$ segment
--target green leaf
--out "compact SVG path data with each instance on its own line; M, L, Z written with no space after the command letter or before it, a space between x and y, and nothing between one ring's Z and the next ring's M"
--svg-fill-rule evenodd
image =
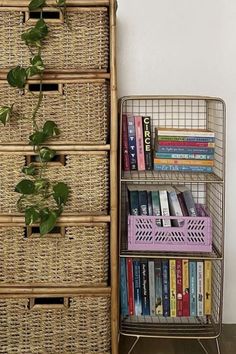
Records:
M32 176L36 174L36 169L34 165L32 164L28 165L30 166L26 166L22 168L22 172L26 175L30 175Z
M40 222L40 234L43 235L44 235L50 232L54 227L56 223L57 219L57 213L55 211L51 210L48 209L47 217L45 213L44 215L44 219Z
M35 55L30 61L32 65L33 66L37 68L39 72L43 71L45 68L43 61L40 55Z
M39 179L34 182L35 185L35 189L38 193L38 191L45 190L47 187L48 189L49 184L47 180L45 179Z
M17 184L15 188L15 192L16 192L27 195L34 194L35 190L34 182L33 181L24 179Z
M26 225L31 225L38 222L40 218L40 214L37 208L33 206L29 207L28 206L25 210L25 221Z
M27 45L33 45L31 46L41 47L41 41L45 38L48 33L48 28L44 20L43 19L39 19L41 20L38 20L35 26L35 27L29 29L21 35L22 40L24 40Z
M47 147L44 147L40 149L40 155L43 162L48 162L56 155L56 151L53 150Z
M0 120L4 125L4 127L9 120L13 109L13 104L11 107L5 106L0 107Z
M60 132L59 128L58 128L56 123L52 121L46 121L43 127L43 131L44 133L47 137L52 137L57 136L61 133Z
M48 26L47 26L45 21L43 20L45 19L39 19L35 25L35 30L39 31L40 35L41 35L41 39L43 39L47 36L48 32Z
M24 88L26 81L27 78L26 71L25 69L19 66L17 66L17 67L10 70L7 76L7 80L9 84L13 87Z
M60 6L65 6L66 5L66 1L64 0L57 0L57 5Z
M36 145L34 146L42 144L47 138L47 137L44 132L40 131L38 131L29 136L30 144L32 145Z
M44 5L45 7L46 0L31 0L30 4L29 5L29 10L32 11L36 10L43 7Z
M53 197L59 207L60 206L65 205L65 204L67 201L69 193L69 189L67 185L65 183L61 182L58 182L53 188L54 194L53 192Z

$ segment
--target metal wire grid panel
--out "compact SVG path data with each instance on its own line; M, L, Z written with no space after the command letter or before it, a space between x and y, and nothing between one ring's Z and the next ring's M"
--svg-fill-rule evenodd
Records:
M172 172L138 171L126 172L122 174L123 179L128 180L146 179L150 180L157 179L165 181L175 180L184 181L204 181L208 182L215 181L220 181L224 179L224 149L225 108L223 101L219 99L204 98L196 97L160 97L162 96L128 97L121 100L120 114L146 115L151 117L151 124L153 147L154 145L155 127L185 128L192 129L209 129L215 132L215 153L213 173L190 173ZM122 133L121 136L120 146L122 146Z
M121 333L125 335L134 336L169 338L184 338L207 339L219 337L221 330L221 316L222 294L222 260L217 260L213 261L212 272L212 315L191 317L175 317L153 316L126 316L121 318L120 329Z

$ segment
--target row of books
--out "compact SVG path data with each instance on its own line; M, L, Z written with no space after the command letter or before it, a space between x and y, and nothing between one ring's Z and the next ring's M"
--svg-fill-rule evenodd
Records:
M143 116L123 115L122 120L122 144L123 170L125 171L136 170L140 171L149 170L153 170L152 148L151 125L151 120L150 116Z
M164 259L150 260L143 259L143 260L128 258L121 258L120 273L120 294L121 316L131 315L142 316L163 316L167 317L198 316L211 315L212 262L208 260L200 261L195 261L183 259L172 259L168 260Z
M212 172L214 159L215 136L214 132L207 130L200 130L167 128L155 127L155 139L154 144L155 148L154 155L154 170L159 171L175 171L198 172Z
M140 185L127 185L128 191L129 214L132 215L164 216L189 216L193 217L200 216L207 216L203 208L199 208L195 203L192 193L186 186L182 185L170 186L161 185L159 186L138 184ZM170 219L157 219L157 225L165 227L176 226L182 226L182 220L172 220L172 224Z

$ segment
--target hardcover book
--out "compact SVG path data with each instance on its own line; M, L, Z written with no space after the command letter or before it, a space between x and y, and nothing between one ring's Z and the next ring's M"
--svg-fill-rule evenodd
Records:
M123 316L125 316L129 314L128 307L128 298L127 285L126 266L126 259L122 257L120 259L120 296L121 314Z
M142 117L140 116L135 116L134 118L135 124L136 142L137 160L138 170L140 171L144 171L145 169L145 165L144 146L143 134Z
M142 260L141 262L140 260L141 274L141 280L142 298L142 315L150 315L150 309L149 292L148 273L148 263L146 260Z
M142 313L142 301L141 296L142 298L141 291L141 284L140 265L140 261L136 260L134 260L133 263L133 268L134 286L134 311L135 315L141 315Z
M161 216L161 209L159 197L159 192L157 191L151 191L152 198L152 202L153 216ZM162 219L156 219L156 222L157 226L161 226L162 225L161 220Z
M156 312L155 310L156 315L163 315L163 309L162 290L162 272L161 261L160 259L156 259L154 264L155 280L155 302Z
M162 289L163 297L163 316L167 317L170 316L170 293L169 274L169 261L167 260L162 260L162 281L163 291Z
M134 285L133 279L134 281L133 274L133 262L132 258L127 258L126 260L127 278L128 299L128 305L129 315L134 315L134 288L133 283Z
M145 190L141 190L143 191L138 191L139 199L139 215L148 215L148 198L147 191Z
M205 311L205 315L211 315L211 306L212 288L211 282L212 270L212 262L207 260L205 260L204 263L204 292L205 296L204 299Z
M129 205L129 209L130 215L139 215L139 194L137 189L136 191L136 186L132 185L129 185L128 188Z
M137 170L137 157L136 140L135 125L134 121L134 117L130 115L127 116L128 132L128 142L129 150L130 168L132 170Z
M204 284L203 265L203 261L198 261L197 264L197 315L199 316L203 316L204 314L204 308L203 304L204 294L203 290Z
M172 164L174 165L168 164L170 165L164 164L155 164L154 162L154 170L157 171L174 171L191 172L195 172L212 173L213 171L213 167L209 166L202 166L184 165L178 165Z
M156 150L156 154L163 153L185 154L199 154L214 155L214 148L208 148L202 147L204 148L194 147L185 147L177 146L179 147L173 146L158 146Z
M181 259L177 259L176 262L176 289L177 307L177 316L183 316L183 286L182 267L182 261Z
M190 314L190 298L189 279L189 261L185 259L186 260L182 260L182 268L183 290L183 316L189 316Z
M194 217L198 216L197 209L196 209L194 200L192 194L192 192L185 186L177 185L179 186L175 186L175 189L180 192L181 192L188 212L188 215Z
M153 316L156 314L155 297L155 276L154 265L154 261L148 261L148 265L149 283L149 291L150 309L150 315Z
M171 259L169 262L170 274L170 316L172 317L176 317L176 260Z
M161 215L164 216L170 216L169 206L167 192L166 190L159 190L160 205L161 209ZM170 227L171 225L171 221L168 219L162 219L162 226L165 227Z
M144 146L145 162L145 166L146 170L152 170L152 156L151 137L151 117L147 116L143 116L145 117L142 117L143 125L143 130Z
M189 272L190 290L190 316L197 316L197 266L196 261L189 261Z
M122 118L122 149L123 155L122 153L123 159L123 170L125 171L129 171L130 169L129 149L128 134L128 130L127 115L123 115Z
M175 216L180 217L178 216L183 216L182 210L178 199L177 196L177 194L174 188L170 187L167 192L168 193L168 197L170 213L171 216ZM173 227L174 226L179 227L183 226L184 222L185 221L177 220L172 220Z

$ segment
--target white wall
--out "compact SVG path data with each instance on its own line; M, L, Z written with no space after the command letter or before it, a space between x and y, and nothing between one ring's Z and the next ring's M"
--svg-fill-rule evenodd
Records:
M236 323L236 203L236 80L236 0L118 0L119 6L117 15L118 35L118 81L119 96L138 94L181 94L218 96L226 100L227 110L227 161L226 226L225 267L224 306L224 323Z

